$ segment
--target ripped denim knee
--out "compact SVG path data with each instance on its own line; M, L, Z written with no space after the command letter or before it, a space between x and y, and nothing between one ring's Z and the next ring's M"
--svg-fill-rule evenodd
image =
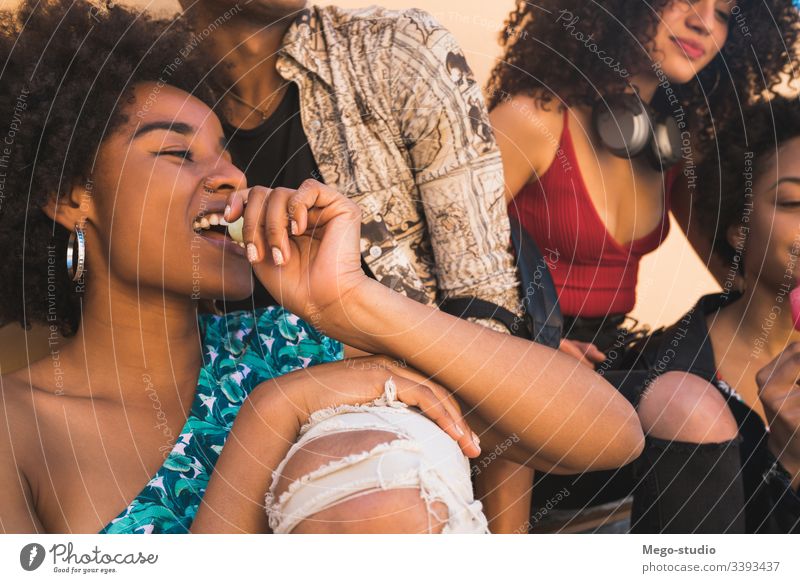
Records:
M265 500L270 527L274 533L289 533L303 520L345 501L374 492L409 488L418 489L427 509L429 522L441 519L430 506L436 502L444 503L448 514L442 533L488 533L488 526L480 502L474 499L468 462L456 442L435 424L413 408L369 405L352 406L346 405L315 412L301 430L300 437L275 471ZM275 489L286 465L295 453L315 439L326 436L367 430L388 432L398 436L370 448L323 463L294 481L277 497Z

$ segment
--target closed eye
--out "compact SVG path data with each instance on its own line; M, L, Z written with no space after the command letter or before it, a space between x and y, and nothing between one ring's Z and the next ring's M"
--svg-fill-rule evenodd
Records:
M189 150L172 150L170 151L160 151L155 154L160 155L175 156L190 162L194 161L193 153Z

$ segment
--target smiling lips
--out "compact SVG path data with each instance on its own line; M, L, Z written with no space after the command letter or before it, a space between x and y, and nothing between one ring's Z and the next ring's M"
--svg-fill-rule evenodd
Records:
M700 44L690 40L677 37L672 37L671 39L690 59L695 60L704 56L706 52L704 48Z

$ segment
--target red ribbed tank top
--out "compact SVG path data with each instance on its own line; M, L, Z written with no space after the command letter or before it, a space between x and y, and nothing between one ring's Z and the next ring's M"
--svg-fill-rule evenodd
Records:
M627 314L633 309L636 298L635 292L641 257L655 250L667 236L669 229L669 193L680 166L675 166L666 173L664 212L661 221L650 234L624 245L619 244L608 231L594 206L580 172L568 124L568 111L565 109L563 129L557 154L549 168L538 180L523 187L509 206L509 213L516 217L536 242L547 261L557 290L562 313L569 316L599 317L611 314Z

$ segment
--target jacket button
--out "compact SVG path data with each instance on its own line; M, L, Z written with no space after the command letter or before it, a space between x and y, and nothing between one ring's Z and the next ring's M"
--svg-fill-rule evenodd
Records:
M316 132L320 130L322 125L320 121L318 120L314 120L310 122L309 127L311 131Z
M382 250L380 246L376 245L375 245L371 247L369 251L370 255L374 258L379 258L382 254Z

